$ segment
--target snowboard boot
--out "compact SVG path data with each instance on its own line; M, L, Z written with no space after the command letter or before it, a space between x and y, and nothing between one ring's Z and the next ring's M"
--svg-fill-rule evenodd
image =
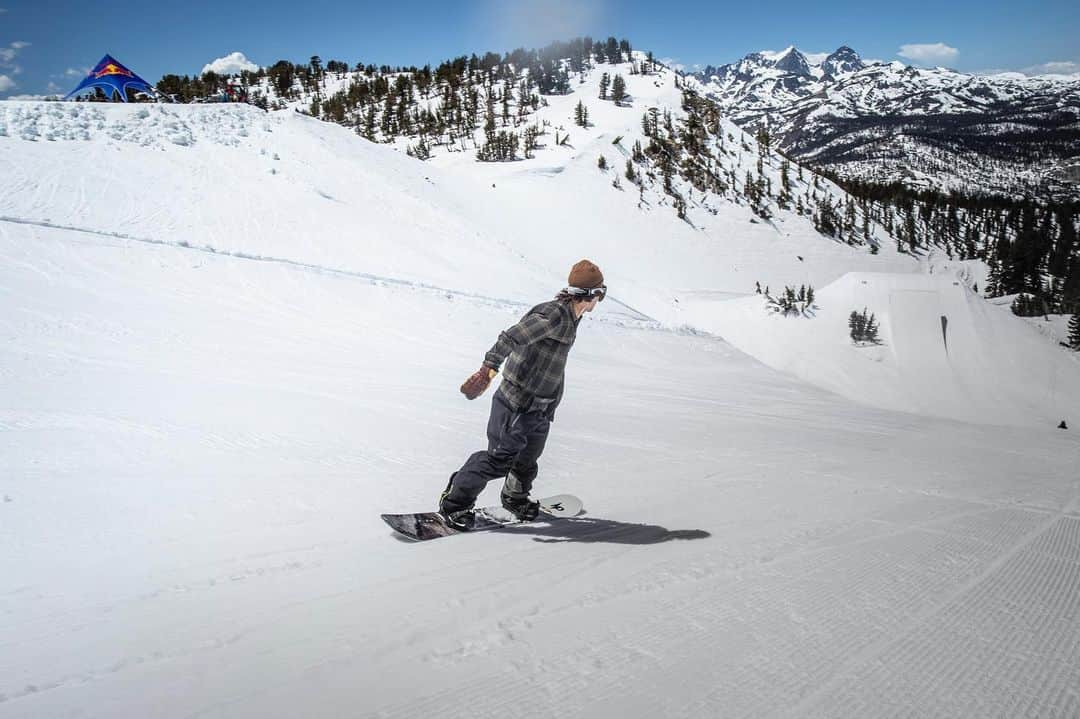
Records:
M512 514L520 521L526 522L535 520L539 514L540 506L539 502L530 500L527 498L515 498L505 493L501 493L501 500L502 506Z
M440 509L440 514L447 525L460 531L470 531L475 525L475 515L472 509L467 509L452 511L444 511Z
M475 515L471 507L460 509L454 509L446 506L444 502L451 490L456 472L450 476L446 487L440 495L438 505L438 511L448 526L461 531L469 531L475 526Z

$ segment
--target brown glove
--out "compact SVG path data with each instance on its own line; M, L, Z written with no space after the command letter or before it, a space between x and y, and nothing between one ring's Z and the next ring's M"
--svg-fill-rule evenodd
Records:
M484 392L488 387L492 379L498 373L493 369L485 365L470 376L462 385L460 389L467 399L474 400Z

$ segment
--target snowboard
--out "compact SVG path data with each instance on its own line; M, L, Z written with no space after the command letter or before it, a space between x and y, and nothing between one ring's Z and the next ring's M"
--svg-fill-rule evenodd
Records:
M382 514L381 518L393 529L400 534L413 540L422 541L459 534L471 533L528 523L517 519L508 511L500 506L474 508L475 522L473 529L467 531L454 528L446 523L442 515L436 512L427 512L403 514ZM540 514L534 523L559 518L576 516L583 511L583 502L572 495L562 494L539 499L540 507Z

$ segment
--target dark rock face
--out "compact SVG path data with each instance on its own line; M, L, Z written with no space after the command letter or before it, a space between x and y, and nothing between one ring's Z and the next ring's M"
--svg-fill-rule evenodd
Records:
M842 46L826 58L822 63L822 69L828 74L835 78L847 74L859 71L867 67L858 54L852 49L846 46Z
M793 47L784 55L776 61L773 66L776 68L795 75L808 77L812 77L809 64L803 54Z

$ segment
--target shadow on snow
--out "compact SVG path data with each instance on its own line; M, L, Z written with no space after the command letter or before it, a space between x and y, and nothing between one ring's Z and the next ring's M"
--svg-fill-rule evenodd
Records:
M702 530L670 530L662 526L649 524L629 523L591 517L562 518L550 523L535 524L529 523L505 527L500 531L534 535L534 541L543 542L597 542L634 545L656 544L674 540L704 539L711 536L709 532Z

